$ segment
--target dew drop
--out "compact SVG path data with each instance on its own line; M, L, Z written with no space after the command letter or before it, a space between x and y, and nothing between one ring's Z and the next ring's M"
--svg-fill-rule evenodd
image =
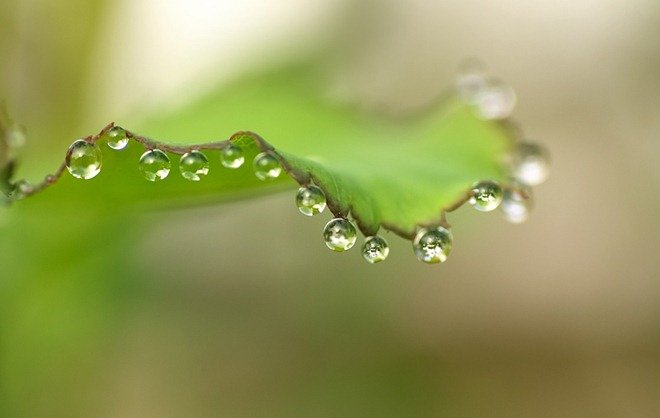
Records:
M256 177L261 180L276 179L281 173L282 169L280 164L278 160L272 153L268 152L264 152L257 155L253 161L253 165Z
M197 182L201 180L201 178L207 175L209 171L209 160L203 153L197 150L194 150L183 155L180 160L179 166L181 175L188 180Z
M481 181L473 184L471 191L471 196L468 202L476 209L483 212L488 212L497 208L501 203L503 195L502 189L499 184L493 181L488 180L486 181Z
M447 258L451 251L453 238L451 232L447 229L443 227L438 227L431 229L422 228L415 237L413 243L413 249L416 256L419 260L430 264L434 264L446 261Z
M20 200L25 198L29 194L33 192L33 186L28 180L22 179L15 182L10 193L10 197L16 200Z
M319 187L312 185L300 188L296 196L296 203L298 208L301 213L307 216L311 216L322 213L326 207L326 198L324 192Z
M323 235L327 247L336 252L342 252L348 250L354 246L357 238L356 228L349 220L342 218L334 218L325 225Z
M108 140L107 145L112 149L117 150L121 150L125 149L128 144L129 140L127 136L126 131L122 128L118 126L114 126L106 133Z
M500 208L504 215L505 219L511 223L518 224L525 222L528 218L531 210L532 204L531 191L527 189L518 189L515 188L511 189L506 189L504 192L503 199Z
M66 156L65 163L70 174L79 179L91 179L100 173L102 164L102 154L100 148L95 144L79 139L70 146Z
M221 150L221 154L220 156L222 165L227 168L235 169L242 166L245 160L243 152L241 148L232 144L230 144Z
M492 119L499 120L508 118L514 110L517 98L515 92L512 87L500 81L494 80L490 80L487 85L479 90L474 99L474 104L476 104L479 114L482 118L490 120Z
M457 77L455 81L456 89L460 98L471 104L475 104L478 96L487 86L487 79L485 75L484 65L476 60L472 59L462 63Z
M389 253L389 247L385 239L379 236L369 236L365 241L362 247L362 254L365 260L370 263L374 264L385 260Z
M5 138L10 148L15 149L20 148L24 146L26 142L27 133L25 127L21 125L13 125L7 130Z
M518 145L513 160L513 175L517 181L525 185L534 186L541 184L548 178L550 171L550 160L548 151L541 145L534 143L525 142Z
M154 182L165 179L169 175L171 166L169 157L162 151L158 149L154 149L146 152L142 155L139 161L139 166L140 170L148 181Z

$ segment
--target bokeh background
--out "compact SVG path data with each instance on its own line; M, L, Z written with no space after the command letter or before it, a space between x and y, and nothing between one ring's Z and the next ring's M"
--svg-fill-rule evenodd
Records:
M130 277L133 284L105 301L117 309L104 312L105 322L79 323L79 317L94 316L95 304L81 305L75 321L61 321L46 308L29 310L7 292L0 335L0 410L8 417L231 417L254 416L313 417L582 417L586 416L655 417L660 413L660 227L658 218L660 175L660 5L651 0L595 0L535 2L521 0L405 1L281 0L277 2L178 0L73 1L7 0L0 4L0 92L15 119L27 126L30 136L24 151L23 174L37 176L59 164L62 150L77 136L98 131L106 123L175 109L246 72L307 55L320 55L327 63L329 97L390 113L406 113L428 104L452 84L460 61L475 56L516 89L519 103L514 115L529 137L548 146L554 159L550 181L535 190L536 207L528 223L510 226L497 213L477 214L465 207L451 216L456 242L450 261L440 266L421 265L412 255L409 243L389 234L392 250L386 263L368 266L356 252L338 255L326 250L319 233L327 219L302 219L293 206L291 192L217 206L144 215L122 251L88 256L117 258L116 275ZM75 306L86 295L73 283L56 294ZM29 292L46 295L54 280L35 278ZM49 257L9 247L14 257Z

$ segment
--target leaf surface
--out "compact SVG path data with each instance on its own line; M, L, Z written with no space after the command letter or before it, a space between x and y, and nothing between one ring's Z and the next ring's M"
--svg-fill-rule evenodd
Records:
M65 173L56 185L18 205L37 204L43 199L103 210L107 209L181 206L214 203L294 187L294 183L284 178L271 182L261 182L254 176L251 161L258 152L272 148L290 175L302 185L312 181L324 190L330 210L337 216L352 216L366 235L375 234L382 226L410 239L417 226L440 223L442 212L465 201L470 184L485 179L506 180L506 168L503 163L511 142L500 124L479 119L470 107L455 98L446 99L437 109L416 120L396 121L380 118L348 106L336 106L325 100L314 84L312 74L303 66L251 77L235 83L198 102L166 115L125 124L136 133L168 143L194 146L230 138L244 149L247 161L238 171L221 167L218 149L205 151L211 163L210 174L197 183L185 180L178 173L178 156L171 154L172 172L166 180L155 183L145 181L138 169L138 160L145 147L133 140L127 150L114 151L102 144L104 164L101 174L89 181L77 180ZM253 135L245 130L257 133L264 141L255 142Z

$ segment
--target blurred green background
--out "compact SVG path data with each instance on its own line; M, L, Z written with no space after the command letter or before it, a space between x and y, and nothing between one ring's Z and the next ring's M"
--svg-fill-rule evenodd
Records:
M658 207L660 138L660 7L653 1L594 0L545 2L468 0L455 2L302 0L262 1L79 1L5 0L0 5L0 93L14 118L30 132L19 173L34 180L56 168L72 139L96 132L110 121L139 121L186 107L204 94L244 74L311 55L325 71L323 81L328 98L397 115L425 106L453 83L457 65L466 57L477 57L516 88L520 105L514 114L532 139L545 143L554 155L551 180L535 190L536 207L528 224L513 227L496 214L479 215L465 207L451 216L456 241L450 261L440 266L421 265L413 256L408 242L388 234L392 250L386 263L370 267L355 251L340 255L327 251L319 235L327 216L306 220L293 207L293 191L215 206L134 214L129 222L109 207L101 214L81 208L60 213L47 205L0 212L0 416L5 417L476 417L657 416L660 406L660 276ZM220 114L207 128L223 122Z

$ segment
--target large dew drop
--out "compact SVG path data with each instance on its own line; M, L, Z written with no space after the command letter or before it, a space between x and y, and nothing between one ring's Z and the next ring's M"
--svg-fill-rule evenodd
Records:
M221 154L220 156L222 165L227 168L235 169L242 166L245 160L243 152L241 148L232 144L230 144L221 150Z
M312 185L300 188L296 196L296 203L298 208L301 213L307 216L312 216L323 212L326 207L326 198L324 192L319 187Z
M362 247L362 254L364 259L368 262L374 264L385 260L389 253L389 248L388 244L385 239L379 236L371 236L366 239Z
M511 223L518 224L525 222L528 218L531 210L532 204L531 191L526 189L505 189L503 199L500 208L506 220Z
M550 160L548 151L539 144L525 142L518 145L513 161L513 174L516 180L521 183L530 186L535 186L541 184L548 178L550 170Z
M446 261L447 258L451 251L453 238L451 232L447 229L443 227L438 227L431 229L422 228L417 234L413 242L413 249L415 254L419 260L430 264L434 264Z
M207 175L209 171L209 160L203 153L197 150L194 150L183 155L180 160L179 166L181 175L188 180L197 182L201 180L201 178Z
M349 220L342 218L334 218L326 224L323 234L326 245L332 250L338 252L342 252L348 250L354 246L357 238L356 228Z
M256 156L253 162L254 171L257 178L263 181L277 178L281 173L282 169L280 164L278 160L272 153L268 152L263 152Z
M102 162L102 154L100 148L94 144L81 139L74 142L69 148L65 160L68 171L75 177L81 179L91 179L100 173Z
M501 203L503 196L502 188L495 181L482 181L473 184L469 201L470 204L476 209L483 212L488 212L497 208Z
M170 160L166 153L158 149L146 151L139 160L139 168L147 180L154 182L165 179L169 175L171 166Z
M128 144L129 140L127 136L126 131L122 128L118 126L114 126L106 133L108 140L107 144L111 149L118 150L123 150Z

